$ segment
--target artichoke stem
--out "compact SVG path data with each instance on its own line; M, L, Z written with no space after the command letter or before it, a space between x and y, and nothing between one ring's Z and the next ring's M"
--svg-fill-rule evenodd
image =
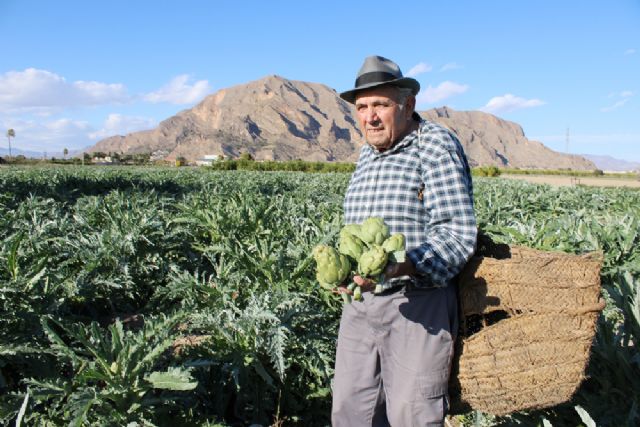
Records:
M351 296L347 293L341 293L343 301L346 304L350 304L351 302Z

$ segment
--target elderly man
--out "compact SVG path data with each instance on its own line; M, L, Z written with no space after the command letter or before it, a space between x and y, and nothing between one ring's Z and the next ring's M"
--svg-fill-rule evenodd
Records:
M362 287L364 299L344 306L338 339L333 394L332 421L334 426L411 426L442 425L448 408L447 387L458 324L456 291L453 280L474 251L477 231L473 207L472 182L465 154L456 136L449 130L435 123L424 120L414 111L419 84L415 79L404 77L396 63L379 56L365 58L356 80L354 88L339 95L354 106L367 143L362 148L356 170L351 178L344 203L345 223L360 223L368 217L382 217L393 233L403 233L406 239L407 255L405 262L389 265L385 272L384 292L373 295L370 280L356 276L353 281Z

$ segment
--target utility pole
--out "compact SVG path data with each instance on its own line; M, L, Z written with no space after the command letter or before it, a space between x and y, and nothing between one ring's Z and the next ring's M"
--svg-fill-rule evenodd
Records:
M8 140L9 154L9 158L13 157L12 156L11 145L11 138L15 138L15 134L16 136L14 129L8 129L6 135Z
M569 154L569 144L570 134L569 127L567 127L566 134L566 141L565 150L566 154Z

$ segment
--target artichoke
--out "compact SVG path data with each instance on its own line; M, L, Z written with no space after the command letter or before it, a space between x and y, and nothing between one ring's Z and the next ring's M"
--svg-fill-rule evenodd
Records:
M345 235L350 235L356 237L358 237L361 229L361 225L359 224L347 224L342 228L340 232L340 236L341 238Z
M381 245L389 236L389 229L384 223L384 219L377 217L370 217L363 221L360 227L360 230L358 236L361 240L370 245Z
M338 249L340 253L349 257L357 263L359 260L366 246L359 238L353 235L346 233L341 233L339 240L339 247Z
M385 240L382 244L383 249L388 253L396 252L397 251L401 251L405 249L405 236L401 233L396 233L391 236Z
M381 275L389 262L405 262L405 236L399 232L390 237L389 229L381 217L369 217L360 224L348 224L341 229L337 249L326 245L316 246L312 252L317 264L316 277L320 285L325 289L334 290L336 286L341 285L352 272L352 261L359 275L377 280L382 279ZM353 299L362 300L362 289L354 283L350 283L345 289L352 292ZM352 298L349 292L340 292L345 303L350 303ZM379 285L373 293L379 293L383 286Z
M388 260L388 254L380 245L375 245L361 255L358 265L358 273L363 276L367 276L371 277L380 275L383 272Z
M314 248L313 253L314 258L317 264L316 278L322 287L330 290L344 281L350 272L351 266L349 259L345 255L341 254L334 248L324 245L319 245Z

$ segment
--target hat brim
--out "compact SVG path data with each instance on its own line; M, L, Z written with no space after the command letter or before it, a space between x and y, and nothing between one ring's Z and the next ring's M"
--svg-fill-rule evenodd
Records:
M409 77L404 77L402 78L393 80L378 82L374 82L366 84L348 91L343 92L339 94L342 99L352 104L355 104L355 99L358 92L377 87L388 85L411 89L414 96L420 91L420 85L418 81Z

